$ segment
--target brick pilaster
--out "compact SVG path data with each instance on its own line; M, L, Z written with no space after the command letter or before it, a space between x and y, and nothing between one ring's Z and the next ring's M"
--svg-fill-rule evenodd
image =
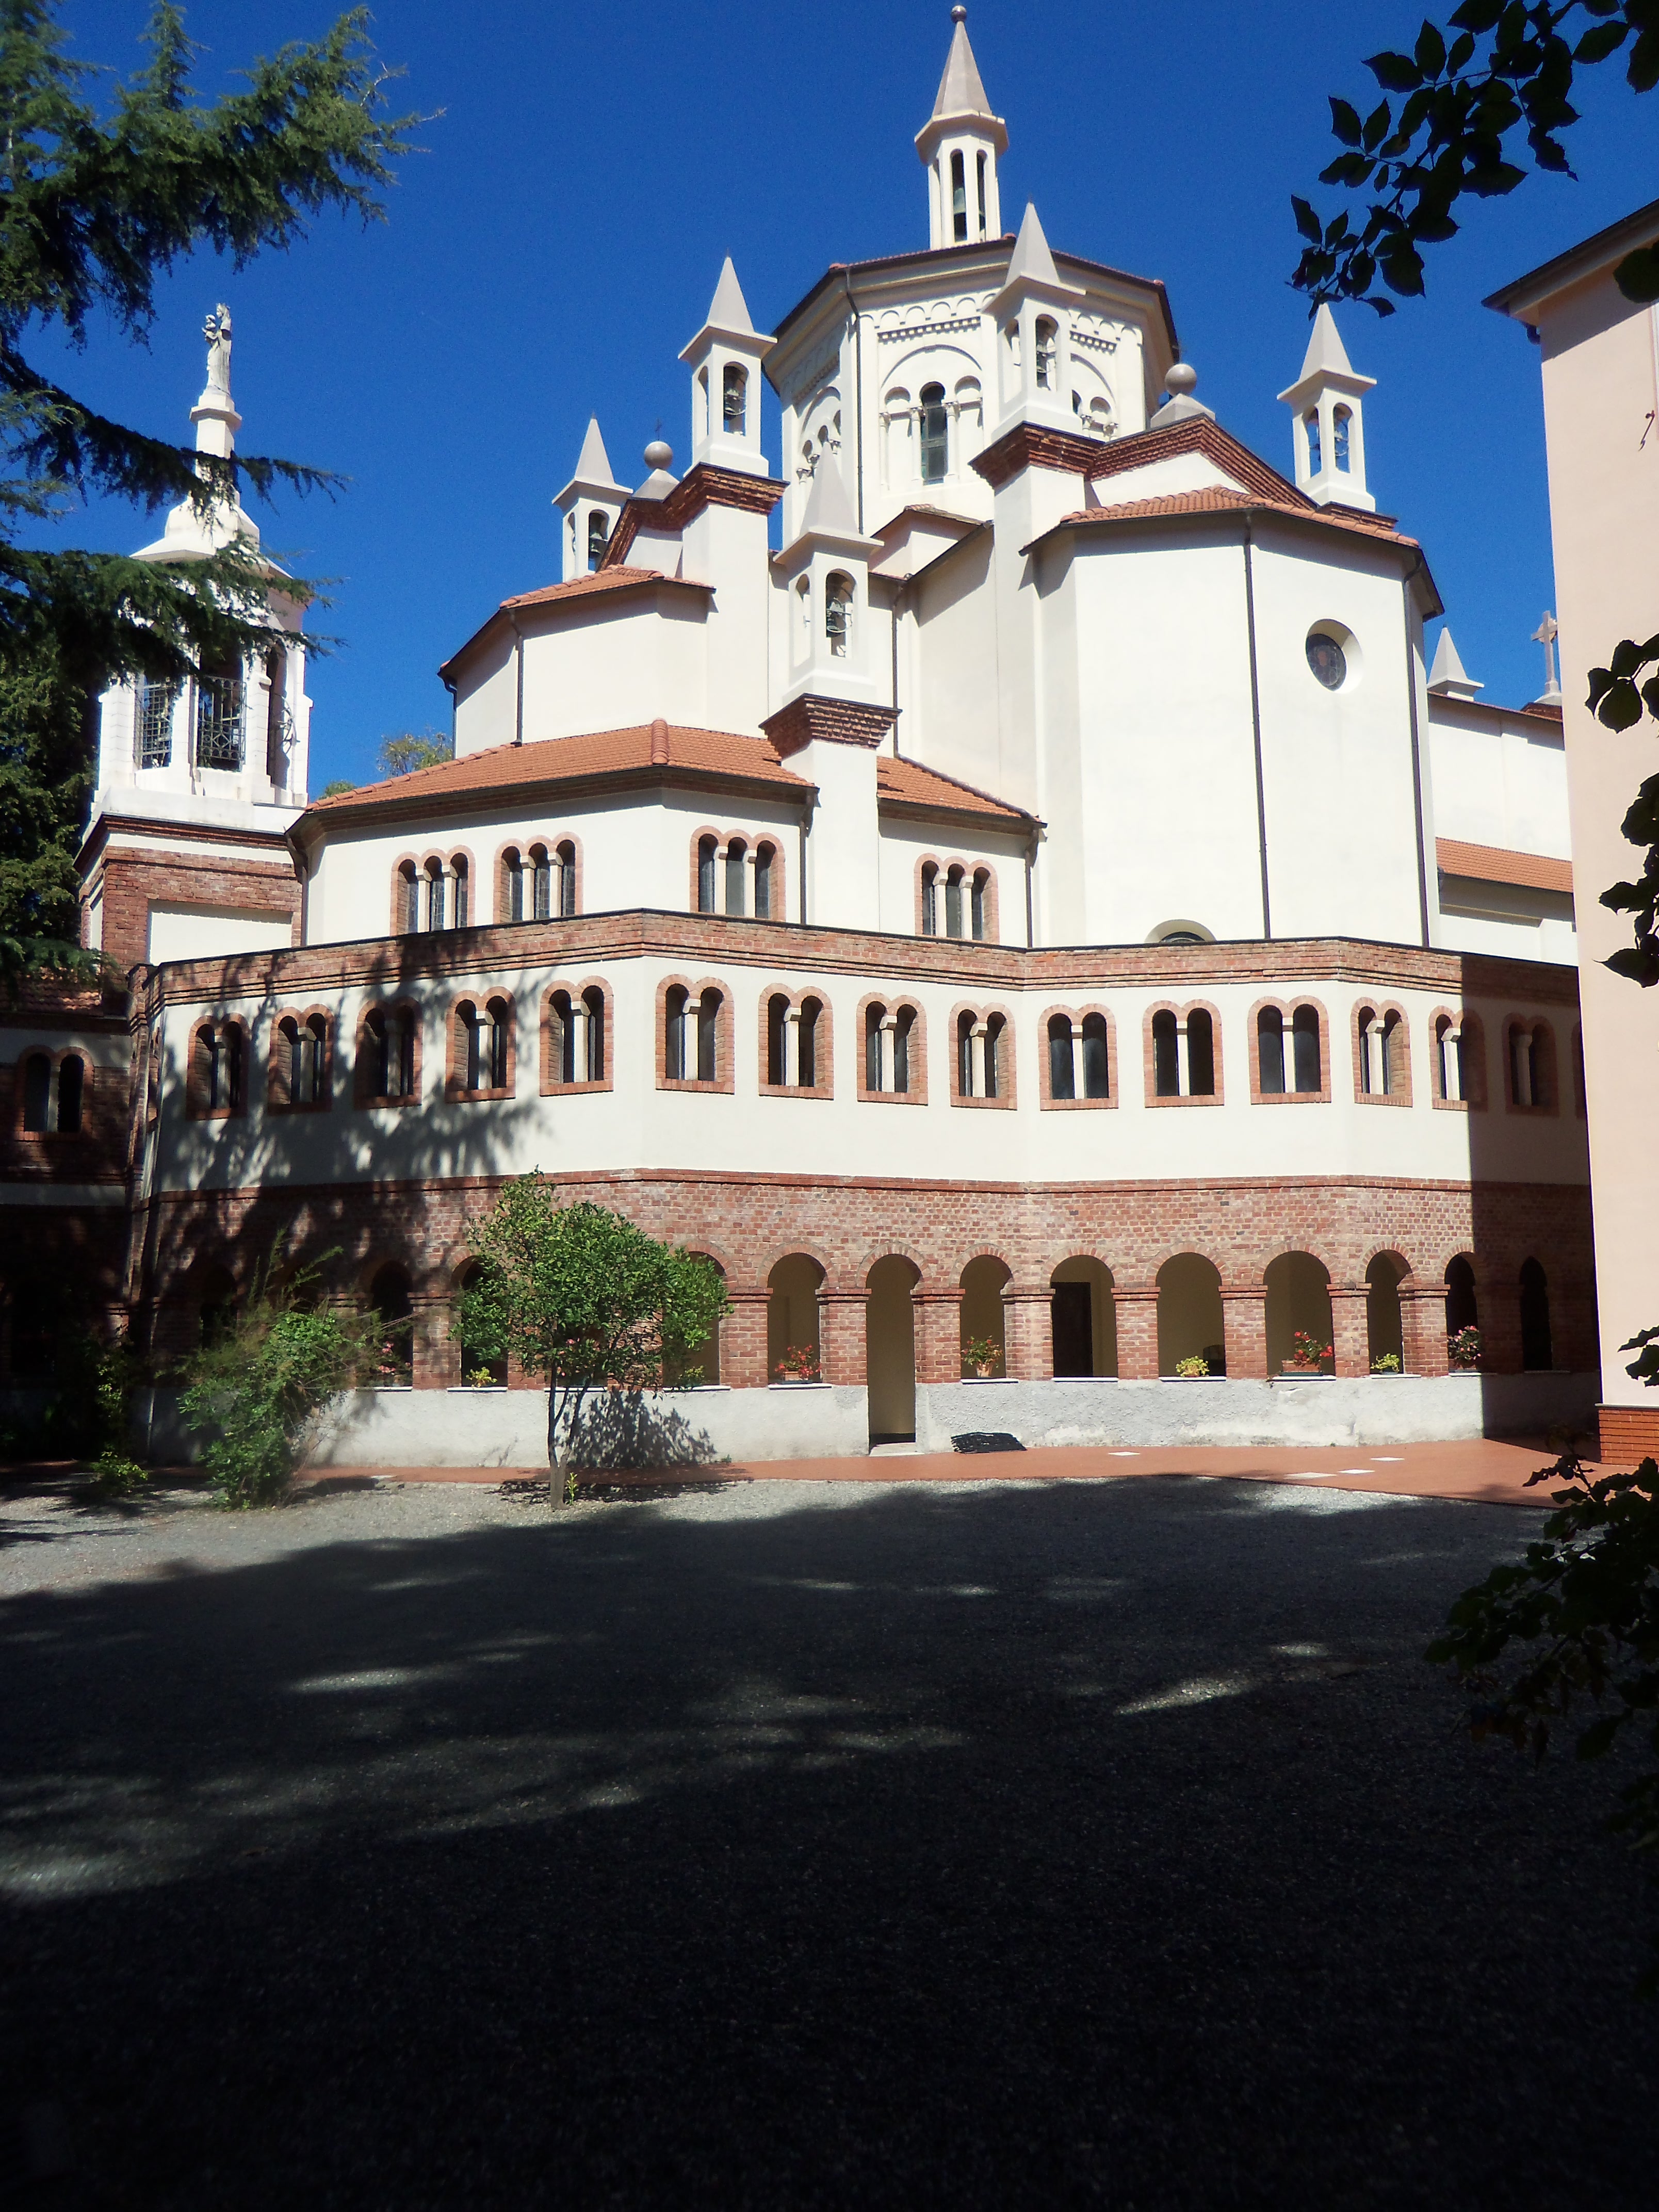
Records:
M961 1344L961 1310L963 1294L960 1287L929 1291L918 1290L912 1295L916 1333L916 1380L925 1383L943 1383L958 1381L962 1376Z
M769 1292L764 1285L756 1288L730 1290L731 1309L720 1324L720 1380L733 1389L763 1387L771 1380L767 1370Z
M1402 1325L1403 1364L1407 1372L1436 1376L1449 1372L1445 1310L1445 1291L1442 1286L1432 1284L1402 1284L1400 1291Z
M1267 1293L1265 1285L1258 1283L1223 1288L1224 1342L1229 1379L1266 1380L1267 1374L1266 1317Z
M867 1381L866 1316L868 1293L863 1291L818 1291L820 1370L823 1382L847 1386L863 1386Z
M1002 1297L1004 1317L1005 1373L1020 1380L1042 1380L1052 1377L1052 1335L1051 1295L1048 1291L1017 1290L1005 1287Z
M1334 1371L1339 1377L1364 1376L1370 1372L1369 1332L1369 1287L1364 1284L1356 1286L1332 1284L1329 1293L1332 1309Z
M1118 1352L1118 1372L1121 1379L1133 1380L1156 1379L1159 1373L1158 1326L1158 1294L1156 1288L1117 1288L1115 1296Z

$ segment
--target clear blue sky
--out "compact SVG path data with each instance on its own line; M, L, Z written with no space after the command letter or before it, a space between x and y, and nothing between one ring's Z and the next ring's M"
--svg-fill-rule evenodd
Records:
M243 446L342 470L347 491L258 512L269 548L310 575L331 579L333 605L315 619L342 647L313 665L313 783L368 776L383 734L448 722L437 665L504 596L557 577L552 495L568 477L591 410L626 481L659 424L684 463L690 407L678 349L700 325L724 254L732 253L757 325L769 329L830 263L926 246L926 194L912 139L930 111L951 29L943 0L727 0L553 8L542 0L380 0L373 33L408 105L434 112L378 227L321 221L306 244L233 277L205 256L169 282L149 351L95 329L71 387L125 420L181 437L203 374L202 315L221 296L232 304ZM1306 340L1306 305L1284 282L1298 252L1287 196L1309 192L1331 151L1325 94L1371 93L1361 55L1413 40L1419 15L1395 0L1279 0L1152 9L1120 0L976 0L969 26L989 94L1011 132L1001 188L1009 227L1031 197L1054 245L1167 282L1182 347L1224 425L1288 471L1289 418L1273 395L1293 379ZM1635 100L1613 64L1589 73L1570 143L1579 180L1534 178L1507 202L1469 206L1463 236L1431 255L1429 296L1387 321L1349 309L1342 328L1355 367L1379 379L1367 407L1367 465L1378 501L1425 544L1468 669L1499 702L1533 696L1541 672L1529 635L1552 594L1537 354L1521 330L1480 307L1484 294L1659 193L1659 94ZM187 16L210 90L253 54L322 30L337 10L305 0L198 0ZM64 13L82 59L129 67L146 11L139 0L70 0ZM67 520L61 542L133 548L155 532L133 511L101 506Z

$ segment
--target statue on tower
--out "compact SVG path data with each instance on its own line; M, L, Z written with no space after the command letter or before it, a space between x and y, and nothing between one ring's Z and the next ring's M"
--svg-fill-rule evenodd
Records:
M209 343L208 372L208 390L230 398L230 361L232 340L232 322L228 305L220 302L205 318L203 333Z

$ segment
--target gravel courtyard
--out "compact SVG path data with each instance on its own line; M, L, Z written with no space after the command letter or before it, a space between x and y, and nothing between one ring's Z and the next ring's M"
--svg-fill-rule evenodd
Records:
M1111 1484L751 1484L569 1510L446 1485L311 1496L277 1514L230 1516L178 1493L125 1512L15 1496L0 1511L4 1758L0 1812L5 2180L42 2207L858 2206L1650 2208L1659 2137L1659 2009L1632 1996L1650 1910L1636 1869L1599 1828L1618 1777L1470 1748L1450 1690L1419 1656L1450 1597L1536 1528L1520 1510L1237 1482L1146 1479Z

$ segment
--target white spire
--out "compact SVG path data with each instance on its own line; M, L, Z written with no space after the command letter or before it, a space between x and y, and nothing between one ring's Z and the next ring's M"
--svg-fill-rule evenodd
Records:
M800 526L800 536L815 532L826 535L860 537L858 523L841 469L831 454L826 453L820 459L813 476Z
M965 5L951 9L953 28L950 49L932 114L915 140L920 159L929 170L930 247L935 251L1001 236L997 163L1008 142L1005 123L992 112L967 33Z
M616 480L596 416L590 417L573 477L555 496L553 503L562 515L562 580L570 581L597 568L623 506L630 495L629 489Z
M1484 686L1468 676L1449 625L1442 629L1430 672L1427 688L1432 694L1471 701Z
M692 463L766 477L768 471L761 445L760 368L776 340L756 331L732 258L726 257L704 325L679 356L691 373L693 422Z
M589 420L575 467L574 481L608 487L614 485L616 482L596 415Z
M757 336L731 256L726 256L706 319L706 328L720 330L732 335L748 337Z
M1028 201L1005 281L1007 286L1021 280L1057 289L1061 282L1033 201Z
M1366 512L1375 512L1376 501L1366 486L1362 398L1376 380L1352 370L1328 303L1320 304L1297 380L1278 396L1294 410L1295 481L1299 489L1318 504L1338 504Z

